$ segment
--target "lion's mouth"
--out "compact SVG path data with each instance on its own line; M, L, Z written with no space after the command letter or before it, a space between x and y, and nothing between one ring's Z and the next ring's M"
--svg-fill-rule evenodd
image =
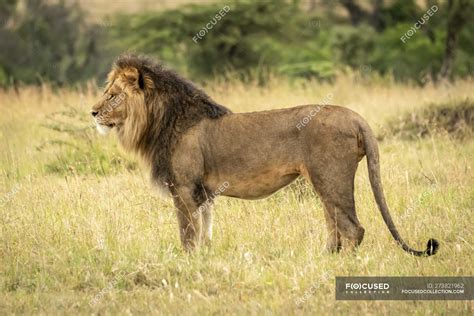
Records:
M120 124L114 123L107 123L109 124L103 123L96 123L97 130L98 130L100 134L105 135L109 133L113 128L115 128L119 129Z

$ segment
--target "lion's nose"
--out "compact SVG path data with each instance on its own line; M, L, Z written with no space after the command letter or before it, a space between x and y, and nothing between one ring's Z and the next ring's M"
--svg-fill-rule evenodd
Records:
M91 114L93 117L98 116L96 115L100 112L96 111L91 111Z

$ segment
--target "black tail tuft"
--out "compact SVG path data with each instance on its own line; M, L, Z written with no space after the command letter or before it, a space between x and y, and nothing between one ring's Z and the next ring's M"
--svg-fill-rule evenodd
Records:
M436 254L439 248L439 242L435 239L429 239L429 240L427 244L427 248L425 252L426 256L430 256Z

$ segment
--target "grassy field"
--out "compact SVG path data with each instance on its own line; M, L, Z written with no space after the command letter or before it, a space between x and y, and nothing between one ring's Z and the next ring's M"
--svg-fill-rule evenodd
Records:
M444 276L473 275L473 232L474 180L473 176L474 140L470 138L460 142L442 134L409 141L395 137L387 138L380 145L383 182L392 215L406 241L415 248L424 248L428 238L435 237L442 243L439 253L431 258L415 258L404 253L393 241L376 207L363 160L356 178L356 203L360 220L366 231L365 239L357 253L324 254L326 231L321 203L314 194L303 194L293 185L264 200L253 201L219 198L216 203L213 247L188 255L181 250L172 203L153 194L148 182L147 173L134 158L122 152L113 136L99 137L91 126L88 111L100 92L93 84L87 90L54 90L48 87L28 87L0 92L0 314L164 314L368 314L418 315L435 314L472 314L472 301L362 301L358 302L336 301L334 291L335 276ZM287 107L298 104L317 103L332 95L331 103L350 107L365 116L378 134L386 132L388 120L419 109L431 102L456 102L467 98L474 99L473 80L459 81L452 85L428 85L423 88L382 81L365 82L350 76L331 83L302 82L293 84L274 78L265 88L254 84L211 82L204 87L217 101L238 112ZM303 298L304 302L297 306L295 301Z

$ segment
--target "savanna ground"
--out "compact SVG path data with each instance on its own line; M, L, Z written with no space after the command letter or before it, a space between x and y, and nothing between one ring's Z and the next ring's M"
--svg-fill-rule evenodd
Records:
M398 137L385 137L380 146L383 183L391 213L403 237L413 247L423 249L428 238L435 237L442 243L439 254L428 258L418 258L407 255L394 243L376 207L369 183L364 158L356 177L356 203L360 220L366 231L365 239L357 253L324 254L326 231L321 203L309 188L293 185L264 200L254 201L220 198L216 202L213 247L188 255L181 250L172 203L152 194L147 175L136 160L122 152L113 136L98 137L87 112L101 93L93 84L86 90L65 89L55 90L48 87L22 87L17 93L13 89L0 92L0 224L0 314L244 314L409 314L472 314L472 301L335 301L335 276L472 276L474 183L473 174L474 140L471 136L459 141L442 132L411 140ZM214 99L238 112L269 109L319 102L332 95L330 103L344 105L357 111L367 119L377 134L385 134L389 120L414 112L431 102L451 104L474 97L473 80L458 81L450 85L428 85L422 88L379 80L365 82L354 77L341 78L332 83L303 82L291 84L281 79L272 79L267 86L234 82L209 82L205 88ZM300 297L304 302L298 306L294 303Z

